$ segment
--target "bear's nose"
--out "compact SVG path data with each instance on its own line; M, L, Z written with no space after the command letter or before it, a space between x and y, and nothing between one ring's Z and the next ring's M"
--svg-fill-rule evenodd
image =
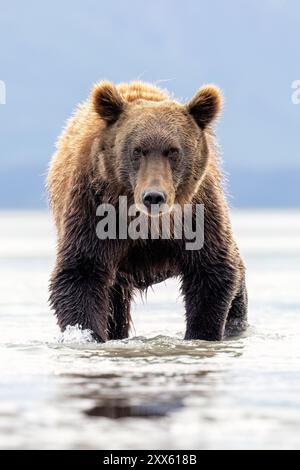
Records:
M163 192L155 190L148 190L143 193L142 198L143 204L148 208L150 208L152 204L159 205L164 204L166 201L166 194Z

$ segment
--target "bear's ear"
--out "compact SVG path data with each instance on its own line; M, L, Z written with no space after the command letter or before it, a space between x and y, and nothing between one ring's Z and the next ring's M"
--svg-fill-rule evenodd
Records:
M111 124L117 121L121 113L124 109L125 103L114 84L108 81L103 81L94 87L92 94L92 99L94 108L103 120L104 119L107 123Z
M217 86L211 85L206 85L199 89L195 96L191 100L186 106L188 111L194 118L200 128L203 129L211 123L217 116L221 110L223 101L221 92Z

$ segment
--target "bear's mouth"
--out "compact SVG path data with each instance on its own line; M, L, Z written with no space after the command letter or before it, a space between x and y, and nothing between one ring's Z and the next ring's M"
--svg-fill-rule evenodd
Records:
M136 206L139 211L149 217L159 217L165 214L167 214L171 212L173 208L173 203L172 205L166 204L168 203L146 205L142 202L138 203L136 203Z

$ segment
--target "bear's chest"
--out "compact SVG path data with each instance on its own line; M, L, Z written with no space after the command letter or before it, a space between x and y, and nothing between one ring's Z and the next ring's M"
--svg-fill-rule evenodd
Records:
M136 244L130 248L127 254L124 258L119 268L119 271L130 276L134 283L138 287L146 287L163 281L171 277L177 276L179 272L177 265L176 250L169 244L160 240Z

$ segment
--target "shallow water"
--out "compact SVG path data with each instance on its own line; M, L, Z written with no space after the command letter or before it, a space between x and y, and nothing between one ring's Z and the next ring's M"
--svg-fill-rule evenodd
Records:
M0 213L0 448L12 449L49 448L69 449L162 448L179 449L300 448L300 212L265 212L243 211L233 213L235 232L248 268L248 285L250 297L250 328L243 337L218 343L199 341L183 342L184 312L176 280L161 284L148 292L147 303L137 298L133 310L134 330L130 339L123 341L112 341L102 345L93 343L88 332L73 328L61 335L47 304L47 285L54 259L55 242L49 216L45 213Z

